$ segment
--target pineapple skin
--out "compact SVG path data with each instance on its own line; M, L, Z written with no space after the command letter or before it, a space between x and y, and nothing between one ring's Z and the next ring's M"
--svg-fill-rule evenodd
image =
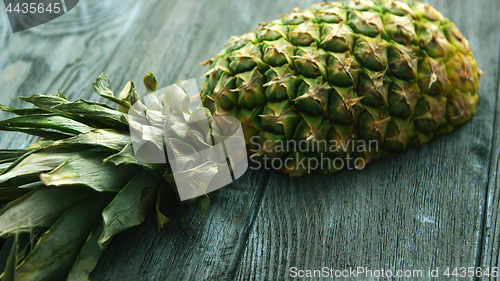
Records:
M276 170L296 176L317 172L329 174L346 167L359 168L392 152L397 152L424 144L435 137L449 132L470 119L476 111L480 71L477 65L468 42L455 25L428 4L415 1L401 1L381 0L320 3L303 10L296 9L278 20L260 24L254 31L238 37L232 37L219 54L207 62L210 67L201 91L202 101L215 115L226 115L238 118L242 123L248 149L252 157L261 161L268 160L287 164L275 166ZM339 159L345 165L334 164Z

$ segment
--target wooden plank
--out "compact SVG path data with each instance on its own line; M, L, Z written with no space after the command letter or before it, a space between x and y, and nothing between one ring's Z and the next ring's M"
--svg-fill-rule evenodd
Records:
M481 258L480 265L485 272L489 268L489 274L492 274L492 269L496 267L497 271L500 266L500 177L499 179L500 171L500 79L497 83L498 96L497 97L497 105L495 115L493 145L490 158L490 171L484 220L482 240ZM482 277L485 280L498 280L492 275ZM497 74L500 67L500 61L497 70Z
M500 130L499 126L500 120L499 121L500 111L497 109L495 130L496 134L494 140L495 145L491 156L491 164L488 189L486 207L485 221L483 229L482 252L480 266L484 269L490 268L490 272L495 266L498 270L500 266L500 190L500 181L499 177L500 173L500 151L498 143L500 142L498 131ZM498 279L491 276L483 279L496 280Z
M499 21L500 3L496 1L454 1L444 1L428 1L454 22L469 40L480 66L486 73L481 79L479 112L469 123L450 134L435 140L423 147L388 157L368 166L362 171L344 171L328 176L312 176L295 179L273 173L269 185L265 191L258 215L254 223L241 259L233 262L239 265L233 277L238 280L258 279L265 280L285 279L289 277L291 266L302 270L327 268L342 269L365 267L374 270L423 270L426 275L428 268L445 267L478 266L481 253L482 230L492 143L498 72ZM491 234L498 243L498 220ZM498 259L498 248L490 250L494 258ZM497 195L489 200L499 200Z

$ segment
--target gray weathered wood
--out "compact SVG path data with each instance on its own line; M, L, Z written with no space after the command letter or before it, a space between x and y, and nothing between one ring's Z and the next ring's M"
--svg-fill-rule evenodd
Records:
M495 137L493 141L496 145L493 150L491 157L491 165L489 179L487 198L485 209L486 211L484 224L483 228L482 253L480 267L487 268L500 267L500 185L500 181L499 177L500 173L500 161L499 134L500 130L499 126L500 108L497 108L495 127ZM491 280L495 280L493 277Z
M488 183L487 198L485 206L485 211L482 240L481 261L479 265L483 268L489 268L500 267L500 177L500 102L500 81L497 81L497 90L499 90L497 97L497 104L494 123L493 127L494 129L493 145L490 160L490 166ZM485 279L496 280L495 278L483 278Z
M302 269L320 269L324 266L340 269L361 266L373 269L423 269L448 266L499 266L500 230L499 134L498 71L500 36L500 4L497 0L461 1L434 0L430 3L452 20L470 41L476 58L485 74L481 79L479 113L465 126L420 148L390 156L370 165L362 171L344 171L328 176L310 176L297 179L269 171L251 171L232 185L214 193L213 204L205 218L200 217L196 206L184 206L190 227L188 233L184 228L178 202L171 201L164 211L173 221L167 225L161 235L156 234L154 216L150 216L144 224L118 235L110 244L92 275L93 280L219 280L223 278L242 280L256 279L265 280L286 279L290 266ZM119 90L130 79L143 91L142 75L153 70L161 87L181 79L200 78L206 69L198 63L214 56L230 36L242 34L256 27L258 22L271 20L297 6L304 9L315 1L310 0L248 1L241 0L201 1L156 0L140 1L82 0L70 13L53 21L21 33L12 34L4 11L0 14L0 103L18 106L23 104L12 97L61 91L72 99L81 98L98 100L91 87L94 78L104 71L111 78L113 91ZM34 140L24 135L1 132L0 148L23 146ZM5 261L0 253L0 269ZM10 115L0 112L1 120Z
M120 1L120 5L111 5L112 1L82 1L75 10L68 14L55 20L20 33L12 34L4 10L1 14L1 28L4 40L0 41L0 87L2 91L0 98L0 103L15 106L27 106L22 101L12 99L18 96L27 96L37 93L51 94L57 91L62 92L72 99L81 98L96 100L98 96L94 94L91 85L94 78L99 75L112 58L111 54L118 44L122 43L125 36L124 27L135 6L136 1ZM0 147L19 147L33 139L26 139L24 134L3 133L0 142ZM1 112L0 118L4 119L8 114Z

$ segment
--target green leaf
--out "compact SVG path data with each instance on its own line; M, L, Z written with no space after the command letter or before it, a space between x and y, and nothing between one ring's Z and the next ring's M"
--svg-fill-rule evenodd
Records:
M32 129L32 128L9 127L8 127L0 127L0 130L9 131L14 131L44 138L49 139L57 140L67 138L73 136L65 133L61 133L54 130L41 128Z
M26 153L19 157L14 160L13 162L11 161L13 158L8 161L7 160L3 160L5 161L4 163L8 162L12 162L10 166L4 169L0 174L1 175L5 174L6 173L12 169L24 160L29 156L33 154L37 150L28 150Z
M163 151L164 147L163 140L163 129L155 126L145 125L139 123L135 121L131 118L125 117L130 125L130 129L132 140L135 142L147 142L155 145L157 149L152 150L156 152L159 151ZM145 151L146 153L151 151Z
M16 158L23 156L23 155L29 151L22 149L0 149L0 160L2 160Z
M68 103L58 105L52 108L52 112L58 112L63 113L69 115L76 115L85 117L87 119L92 120L111 127L111 128L115 128L128 129L128 124L124 123L122 120L123 113L120 112L104 104L84 100L79 100Z
M144 76L143 81L146 88L148 94L149 94L156 91L157 87L158 84L154 75L153 72L150 72Z
M73 265L69 275L66 281L76 281L89 280L89 276L90 274L97 264L100 257L106 248L110 241L100 244L98 243L98 239L101 235L103 230L103 223L102 220L92 232L82 247Z
M12 163L13 163L15 159L14 160L10 159L5 159L7 160L3 160L6 162L1 161L3 162L0 164L0 174L4 171L9 167L10 167Z
M31 183L20 186L12 187L0 188L0 201L9 201L14 200L26 194L34 189L38 187L43 186L43 183L41 181L37 181Z
M65 96L65 95L58 91L57 90L55 94L54 94L55 96L65 100L68 101L70 100Z
M24 260L19 265L16 272L16 276L18 280L53 280L68 273L77 257L80 250L91 232L98 223L99 215L103 208L109 201L109 194L101 194L101 196L89 199L65 212L49 230L43 234L34 248Z
M27 194L7 204L0 212L0 236L4 237L12 234L18 229L22 232L28 231L33 227L49 227L67 210L75 205L80 203L94 194L90 189L82 187L70 187L66 186L60 187L52 187L42 186L33 190Z
M158 233L160 234L162 229L164 225L165 224L171 221L168 217L167 217L160 211L161 203L161 199L163 196L163 189L160 187L157 192L156 208L157 228Z
M118 192L123 188L137 171L137 166L116 166L110 163L103 164L103 159L109 156L109 152L97 151L82 151L73 155L67 162L50 172L41 174L40 178L47 186L76 185L86 185L98 191L107 191Z
M44 150L36 152L32 152L27 156L23 158L20 158L4 171L0 176L0 187L8 187L17 186L38 180L39 173L51 171L69 159L75 152L75 150L61 149L55 149L53 150Z
M115 97L112 91L104 85L105 81L109 86L110 82L110 81L108 77L107 77L105 73L101 73L101 75L96 78L93 84L94 92L102 97L107 99L127 109L128 110L129 109L131 105L128 101L120 99Z
M2 168L1 169L2 165L3 164L8 164L10 167L10 164L14 163L18 158L12 158L8 159L0 160L0 171ZM4 169L7 167L9 166L4 166L3 165ZM1 170L0 173L1 174L2 174Z
M15 128L46 129L52 129L58 132L75 135L87 132L93 129L93 128L81 123L60 115L61 114L35 114L31 115L28 115L16 117L0 121L0 130L11 130L14 126Z
M12 107L0 104L0 110L18 115L26 115L37 114L48 113L48 111L42 109L36 108L20 108Z
M59 96L55 95L51 96L47 95L36 94L29 97L17 97L17 98L27 102L31 103L37 107L44 110L51 111L51 108L57 105L68 103L68 100Z
M1 189L0 192L0 202L4 201L11 201L16 199L24 195L30 191L29 189L9 188L5 188L7 189Z
M209 208L211 201L210 197L207 195L202 195L198 200L198 207L200 211L201 216L204 218Z
M194 198L205 194L210 183L215 177L222 177L221 180L226 182L226 173L218 174L219 168L219 164L213 161L206 161L201 164L195 167L180 171L175 174L175 185L174 185L182 200L186 200L183 198ZM164 177L170 184L172 181L172 175L166 174L165 173ZM183 188L180 191L179 186Z
M42 138L33 143L24 149L31 150L35 150L43 148L50 145L54 142L54 140L44 139Z
M142 171L137 173L127 185L117 194L113 200L104 210L102 214L104 222L104 230L99 240L101 244L107 241L116 234L132 227L140 224L143 222L147 212L153 205L155 201L155 196L157 196L157 189L161 178L156 177L147 171Z
M46 147L48 149L59 147L74 146L76 145L81 146L94 146L101 147L117 151L121 151L126 145L130 144L132 140L130 136L127 132L110 129L95 129L79 135L74 137L61 140L52 143L50 146Z
M17 261L17 257L19 248L18 239L19 241L19 232L16 232L16 233L6 264L4 272L1 277L1 281L16 281L15 274Z
M143 162L137 160L134 153L133 147L131 143L129 143L119 152L110 156L102 161L105 163L110 162L116 165L137 165L142 167L149 171L150 171L160 176L164 173L167 164L151 164Z
M128 81L123 90L121 91L119 95L119 99L122 100L127 101L131 106L135 104L135 103L139 101L139 98L135 87L132 81ZM128 113L130 108L130 105L128 108L122 107L119 106L119 110L124 113Z
M176 138L168 138L164 142L167 149L169 149L171 154L175 156L175 161L176 171L182 171L187 170L192 168L199 163L202 156L188 143Z

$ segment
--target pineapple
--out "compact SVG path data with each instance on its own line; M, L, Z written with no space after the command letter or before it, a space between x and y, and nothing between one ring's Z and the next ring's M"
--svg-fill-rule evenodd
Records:
M468 42L453 23L427 4L415 1L365 1L319 3L303 11L298 9L278 20L260 24L256 30L243 36L231 38L220 53L208 62L210 66L201 94L204 104L213 114L233 116L241 120L249 151L254 159L288 164L276 168L295 177L315 172L329 174L345 167L359 168L391 152L397 152L426 143L433 138L451 131L468 120L476 111L480 73Z
M297 9L279 20L261 24L255 31L229 40L219 55L207 62L211 65L200 95L205 107L193 112L183 109L187 95L176 85L176 98L170 99L170 104L148 107L141 103L133 83L129 82L117 97L105 84L110 82L103 73L93 84L95 93L117 104L116 109L103 103L82 100L70 101L61 93L19 98L32 104L35 108L16 108L0 105L0 109L20 116L0 121L0 129L28 133L42 138L24 149L0 149L0 201L8 203L0 212L0 237L16 236L2 280L47 280L67 276L69 280L86 280L110 239L119 232L139 224L144 220L147 211L155 206L159 231L169 219L159 211L162 199L168 194L168 185L176 191L169 163L150 163L142 160L133 148L134 139L148 139L158 146L167 146L163 131L147 130L134 120L134 116L151 117L150 121L160 127L168 123L159 122L168 112L173 128L198 113L210 120L211 115L235 117L241 121L248 150L257 161L278 160L286 164L275 168L293 176L302 176L314 172L331 173L343 168L336 160L358 169L390 152L399 152L425 143L437 136L447 133L470 119L476 110L480 71L467 42L455 25L427 4L408 0L402 1L379 0L320 3L302 11ZM143 78L148 94L153 93L158 86L152 72ZM212 180L215 164L198 166L211 168L197 170L207 184ZM188 202L197 202L203 216L210 203L210 198L205 194ZM19 233L30 233L30 241L22 250L17 243ZM181 139L182 146L191 145L187 139Z

